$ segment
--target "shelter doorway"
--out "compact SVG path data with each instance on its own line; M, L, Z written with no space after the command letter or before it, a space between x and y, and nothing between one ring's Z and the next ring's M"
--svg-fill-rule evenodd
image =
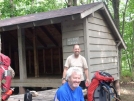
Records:
M40 26L36 27L23 28L24 32L24 37L26 60L26 64L27 76L28 78L33 77L53 77L60 76L62 75L63 67L63 60L62 43L62 39L61 24L59 23L55 24L53 24ZM15 74L15 78L19 78L20 77L19 68L19 51L18 47L19 43L18 38L18 31L16 30L12 30L8 31L3 31L1 34L2 52L3 53L11 58L11 67L15 70L16 76Z

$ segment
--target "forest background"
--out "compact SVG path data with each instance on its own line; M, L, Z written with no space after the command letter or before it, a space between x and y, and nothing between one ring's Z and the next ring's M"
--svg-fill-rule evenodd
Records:
M121 70L120 68L121 77L129 77L129 79L133 81L134 79L134 5L134 0L0 0L0 20L10 18L12 17L25 15L34 13L43 12L59 9L66 8L71 6L75 6L87 4L95 2L105 2L108 7L109 10L113 17L115 23L121 34L121 35L125 42L127 47L127 49L120 52L120 64Z

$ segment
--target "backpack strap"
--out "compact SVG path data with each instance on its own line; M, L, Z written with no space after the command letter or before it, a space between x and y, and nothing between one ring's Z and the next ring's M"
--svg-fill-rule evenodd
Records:
M119 95L118 95L116 90L114 86L110 86L110 89L111 87L114 91L115 96L113 97L117 100L114 101L121 101L121 99Z
M5 72L5 67L4 69L2 65L1 67Z
M108 101L112 101L110 99L111 95L114 99L114 93L112 93L112 91L111 86L102 81L102 82L99 83L103 86L101 86L102 88L101 87L102 91L105 91L108 95Z

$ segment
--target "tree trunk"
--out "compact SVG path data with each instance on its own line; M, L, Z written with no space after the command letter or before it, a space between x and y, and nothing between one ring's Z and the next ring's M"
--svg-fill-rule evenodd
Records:
M77 6L77 0L73 0L73 6Z
M68 0L67 6L69 7L72 6L77 6L77 0Z
M119 30L119 6L120 0L112 0L112 4L114 12L114 21L118 30Z
M67 5L68 7L73 6L73 0L68 0L68 4Z
M10 0L10 10L11 14L10 12L10 17L14 17L14 12L13 14L14 9L13 0Z
M119 6L120 0L112 0L112 4L114 12L114 21L117 28L119 31ZM117 91L118 95L120 95L120 84L119 80L116 80L114 83L114 85ZM122 68L121 67L121 49L118 54L119 54L119 68ZM122 72L120 71L119 71L120 73ZM122 69L118 69L120 70Z

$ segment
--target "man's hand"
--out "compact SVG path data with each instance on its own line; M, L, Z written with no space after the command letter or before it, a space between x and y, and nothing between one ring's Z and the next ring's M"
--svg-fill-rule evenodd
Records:
M90 84L91 83L89 79L86 79L85 85L86 85L87 88Z
M62 79L62 85L66 82L65 78L63 81Z
M66 73L68 69L68 67L64 67L64 69L62 79L62 83L63 85L66 81L65 76L66 78Z

